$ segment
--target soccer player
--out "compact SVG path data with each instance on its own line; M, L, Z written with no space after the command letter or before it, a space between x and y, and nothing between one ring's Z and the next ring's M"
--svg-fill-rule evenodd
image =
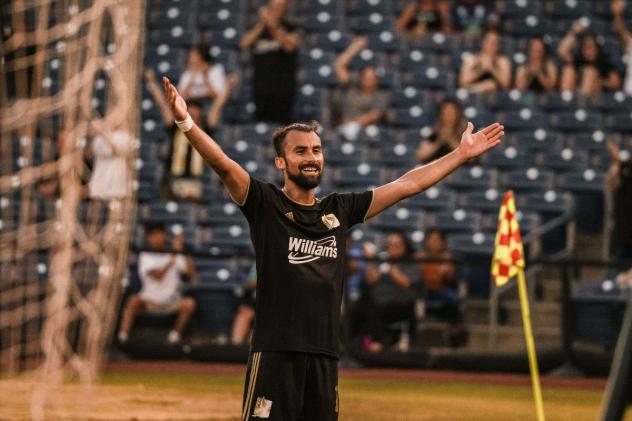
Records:
M272 136L276 154L274 164L284 175L283 189L251 177L241 166L227 156L215 142L195 124L188 115L185 102L167 78L162 78L169 105L181 130L219 177L248 220L256 256L257 277L255 326L246 376L242 414L243 420L264 419L290 421L301 420L328 421L338 419L337 367L341 300L345 267L345 238L349 228L372 217L401 200L421 192L438 182L462 164L497 145L504 134L504 127L497 122L473 134L473 123L468 123L458 148L438 160L408 172L396 180L372 190L359 193L334 193L322 198L315 198L315 189L319 184L324 168L324 155L316 123L296 123L277 129Z

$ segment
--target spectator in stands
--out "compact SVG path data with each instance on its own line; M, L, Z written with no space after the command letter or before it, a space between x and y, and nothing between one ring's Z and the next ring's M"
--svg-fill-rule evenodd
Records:
M296 75L298 67L297 54L300 43L300 38L296 24L286 16L288 0L269 0L269 4L259 9L258 20L252 28L241 38L240 48L244 50L249 49L253 55L254 63L253 83L254 87L254 100L256 107L256 116L257 120L284 124L292 122L296 83Z
M632 35L627 27L624 17L625 3L623 0L616 0L611 3L611 7L614 19L613 24L614 28L618 35L624 48L624 53L628 58L626 66L626 72L623 87L624 92L628 95L632 96L632 60L629 58L632 57Z
M571 91L578 90L581 94L590 95L599 93L605 90L615 90L620 88L621 84L620 76L606 54L600 47L594 34L585 34L586 26L582 20L578 20L572 26L570 30L561 41L557 50L564 63L560 80L560 91ZM574 52L577 44L579 44L579 52Z
M209 122L211 127L216 127L220 119L222 109L227 101L230 93L236 84L238 77L234 74L226 75L223 65L215 63L209 52L209 47L204 45L195 45L189 50L189 54L187 67L179 80L177 88L185 100L194 100L202 103L205 109L209 109Z
M161 88L158 84L154 70L146 69L145 74L148 89L160 110L162 119L170 142L168 187L169 195L174 198L201 200L203 191L202 178L204 170L204 162L201 156L189 143L185 135L178 129L171 111ZM196 99L187 100L188 111L195 123L208 133L212 134L219 122L221 112L236 82L236 78L231 77L222 94L216 97L209 112L205 113L203 104Z
M624 161L625 154L621 154L621 150L617 144L611 141L607 145L612 161L607 173L606 180L608 189L612 192L614 205L614 226L612 231L613 235L611 240L612 254L615 259L615 264L618 271L626 270L632 266L632 218L629 216L632 215L632 161L628 158Z
M450 152L460 144L461 136L466 127L467 123L463 116L460 104L455 99L446 99L440 105L438 117L433 127L433 131L431 135L421 141L417 150L416 155L417 161L423 164L433 161Z
M359 82L355 82L348 68L348 64L356 54L366 47L368 42L367 38L362 36L354 39L345 51L336 58L334 65L334 69L340 88L336 93L334 108L338 109L339 119L333 118L334 123L339 123L338 130L347 140L355 140L362 128L368 125L378 123L386 110L390 100L389 94L379 90L379 79L376 68L372 66L366 66L361 69L359 75Z
M558 69L553 59L548 56L548 49L542 37L534 37L529 42L529 48L527 62L517 68L515 79L515 88L521 91L528 91L538 93L553 91L557 87L558 73Z
M138 269L142 287L140 292L129 297L123 315L118 335L119 343L127 343L136 313L142 310L151 312L166 313L179 312L175 325L166 338L169 344L175 344L181 341L182 334L196 308L196 303L192 297L182 297L182 278L185 274L192 283L196 283L197 275L192 259L182 254L184 240L182 235L174 236L172 248L177 253L165 252L167 236L164 225L157 224L146 226L147 236L147 242L152 251L144 251L139 254L138 263Z
M510 60L505 56L500 53L500 34L494 29L489 29L484 34L482 38L482 50L477 54L473 54L465 59L462 66L459 80L461 87L476 93L480 93L507 90L510 86L512 70Z
M412 36L419 36L434 32L451 32L449 13L450 13L449 6L446 2L434 0L419 0L406 5L395 24L395 30L402 34Z
M440 315L456 326L461 320L461 316L459 306L459 298L455 288L455 275L456 271L454 263L450 261L422 261L419 265L422 280L424 284L426 293L426 299L429 306L432 303L440 303L443 307ZM445 233L437 229L432 229L427 232L423 250L419 252L417 256L422 259L443 259L448 260L453 258L452 254L447 248Z
M89 192L89 197L93 199L106 200L121 199L128 196L131 191L131 181L128 175L128 159L134 145L131 135L126 131L119 129L107 132L103 126L94 129L96 133L92 140L91 154L93 159L93 168L88 186Z
M238 306L237 312L234 319L232 327L232 343L235 345L239 345L245 343L248 338L253 320L255 315L255 302L257 277L256 270L256 265L253 264L248 274L245 285L245 290Z
M370 336L366 337L363 344L366 349L375 352L381 351L385 345L387 326L393 322L402 321L408 322L408 333L410 340L414 340L416 328L415 307L416 293L416 286L419 276L417 265L411 260L414 256L414 248L411 242L403 232L392 232L387 235L385 260L382 264L374 263L368 263L365 275L367 284L370 303L367 316Z
M492 0L455 0L452 4L450 16L452 28L456 31L476 35L480 34L483 29L497 23L498 17L495 12L495 2Z

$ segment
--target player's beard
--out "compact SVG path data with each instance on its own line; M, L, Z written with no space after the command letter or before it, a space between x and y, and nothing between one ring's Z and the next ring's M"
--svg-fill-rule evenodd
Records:
M298 170L296 173L292 173L288 168L287 172L287 177L301 188L305 190L310 190L317 187L320 183L322 175L322 170L321 166L313 163L306 163L298 166ZM310 166L314 166L319 170L313 175L309 176L304 173L302 169ZM287 160L286 165L287 167Z

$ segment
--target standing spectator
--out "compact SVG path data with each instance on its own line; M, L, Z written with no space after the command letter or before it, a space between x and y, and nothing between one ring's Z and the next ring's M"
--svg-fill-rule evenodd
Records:
M186 137L177 127L174 121L174 117L166 101L164 94L157 81L153 70L147 68L145 75L148 89L160 110L167 135L170 141L168 189L171 197L182 199L201 199L203 190L202 179L204 168L204 162L201 156L189 143ZM236 78L231 76L223 91L214 100L209 113L205 113L203 104L194 98L187 101L189 113L196 124L211 134L219 123L222 110L236 82Z
M165 251L167 236L164 226L160 225L147 226L147 242L152 251L144 251L140 253L138 261L138 269L142 287L140 292L129 297L123 315L118 335L119 342L126 343L137 312L143 310L160 313L170 313L179 312L175 325L166 338L169 344L175 344L180 342L184 329L195 311L196 303L192 297L183 297L181 293L182 285L182 276L187 275L192 282L196 282L197 274L191 258L180 253L183 249L183 235L174 236L173 245L173 250L179 254L170 253Z
M433 32L451 32L449 13L449 6L445 1L429 0L419 0L414 2L407 4L395 24L395 29L400 33L411 36L419 36Z
M416 292L416 286L419 276L417 265L410 259L414 257L414 249L410 241L403 232L392 232L387 236L386 245L386 261L380 264L371 263L367 265L366 274L366 280L369 290L370 304L367 317L369 321L370 336L364 342L364 347L371 351L376 352L381 351L385 345L387 325L397 321L407 321L409 338L414 339L416 328L415 308Z
M586 26L582 20L578 20L572 26L570 30L563 38L558 48L558 52L564 63L561 75L560 86L560 91L570 91L579 90L582 94L589 95L599 93L605 90L615 90L621 87L621 79L619 74L597 42L595 35L584 33ZM579 44L579 51L575 53L574 51L577 44Z
M257 277L256 272L256 265L253 264L251 269L248 274L246 281L244 293L240 301L232 326L232 343L235 345L239 345L245 343L249 334L252 322L255 316L256 288Z
M632 59L629 58L632 57L632 35L627 27L624 18L625 2L622 0L616 0L611 3L611 7L614 19L613 24L614 28L618 35L625 50L625 54L628 58L626 65L626 72L623 87L624 92L628 95L632 96Z
M452 3L451 14L451 26L456 31L476 35L480 34L483 29L495 23L498 18L495 12L495 2L492 0L456 0Z
M433 127L433 131L431 135L421 141L417 150L416 155L417 161L423 164L430 162L443 156L455 149L460 144L461 134L466 127L467 123L463 116L460 104L455 99L447 99L441 103L438 117Z
M612 162L608 170L606 179L608 189L612 192L614 205L614 226L612 231L613 235L611 240L612 250L612 254L616 262L615 264L618 271L626 270L632 266L632 218L630 217L632 214L632 162L628 159L624 161L621 158L620 148L613 142L609 142L608 147L612 160Z
M426 299L428 303L441 303L444 307L444 311L442 311L442 316L455 325L461 321L461 316L459 306L459 298L455 288L455 266L453 262L449 261L440 262L422 261L419 266L426 293ZM427 232L423 250L418 253L418 257L425 259L449 260L453 258L452 254L447 248L445 234L441 231L437 229L432 229Z
M209 109L209 122L211 127L217 126L220 118L222 109L228 99L229 93L233 89L237 82L237 77L234 73L227 76L222 65L215 63L209 52L209 46L198 45L193 47L189 50L189 54L187 67L179 79L178 88L185 100L192 100L199 101L203 105L205 109Z
M506 90L510 88L512 70L510 60L505 56L500 53L500 34L494 29L490 29L485 32L482 38L482 49L480 53L471 55L465 59L461 69L459 81L460 86L476 93L480 93Z
M515 84L516 89L523 91L528 91L537 93L550 92L554 90L557 84L558 76L558 70L554 60L548 56L548 50L546 45L541 37L534 37L529 42L529 47L527 63L519 66L516 71Z
M255 25L243 36L240 42L240 48L244 50L250 49L254 59L254 72L253 76L254 90L254 99L256 107L256 117L258 121L265 121L279 123L289 123L292 119L296 85L297 61L297 53L300 42L297 26L285 16L288 4L287 0L270 0L267 6L259 8L259 18Z
M88 186L90 198L94 199L107 200L119 199L129 196L131 189L130 180L128 176L128 157L133 147L133 140L128 132L120 129L116 129L109 133L100 133L95 136L92 141L92 146L93 168Z
M347 140L355 140L363 127L379 122L387 108L390 98L388 93L379 90L379 79L376 69L372 66L366 66L361 69L359 76L359 84L354 82L347 66L354 56L367 46L368 41L366 37L356 37L345 51L338 56L334 64L335 73L340 86L335 101L340 114L340 124L338 129Z

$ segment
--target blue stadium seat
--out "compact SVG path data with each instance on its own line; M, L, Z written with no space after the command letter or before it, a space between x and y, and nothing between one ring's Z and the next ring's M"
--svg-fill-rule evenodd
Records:
M312 48L317 47L327 51L333 51L340 52L347 48L352 38L345 32L343 32L339 29L335 29L325 33L317 33L306 35L306 45Z
M514 37L527 37L542 36L550 32L553 25L551 21L542 15L538 15L531 13L523 17L507 19L503 20L502 24L503 32L504 33Z
M513 90L508 92L493 92L486 95L486 106L492 111L518 111L526 107L534 107L535 103L535 98L533 94L529 93L521 92L517 90Z
M462 232L472 232L477 230L481 221L481 214L475 211L468 211L462 208L457 208L453 210L440 211L434 214L427 214L423 222L425 227L429 227L436 228L448 234Z
M570 191L575 196L577 203L577 226L580 231L590 233L596 233L600 232L603 226L604 212L604 173L591 169L582 169L584 170L573 171L561 176L558 182L558 187L563 190Z
M197 27L201 30L221 30L228 27L239 28L241 32L243 29L243 20L240 19L238 10L232 10L228 7L219 6L217 7L206 9L199 9L196 18Z
M567 132L586 131L602 125L602 120L601 115L595 112L583 109L578 109L574 111L555 113L550 116L549 122L551 126L559 130Z
M397 109L391 110L388 114L391 124L396 127L400 127L404 128L409 127L416 127L430 125L434 122L434 115L432 115L423 107L419 105L413 105L404 109Z
M563 173L577 169L586 168L588 164L588 154L584 151L574 149L567 147L561 149L553 148L546 151L541 154L541 159L536 161L539 166L553 170L556 173Z
M583 16L589 16L591 12L589 5L590 2L583 0L575 0L571 1L565 0L555 0L551 2L545 2L544 6L545 8L545 12L555 18L577 19Z
M443 186L433 186L421 193L410 197L404 202L409 208L418 208L429 211L438 211L447 210L454 207L456 203L456 193L450 189L446 188Z
M369 47L377 51L381 51L387 53L394 53L399 50L400 46L400 40L397 34L390 29L386 29L378 33L377 32L368 34L368 43Z
M473 189L484 190L494 186L497 178L497 174L495 170L475 165L461 167L454 172L441 183L458 190L468 190Z
M376 12L374 12L367 15L353 16L348 18L348 26L354 33L363 34L379 34L385 31L392 31L394 28L394 17L386 15Z
M553 187L554 176L551 170L530 167L532 168L509 171L501 176L501 186L505 189L510 189L518 192L539 191L550 189Z
M508 0L501 2L497 2L497 11L505 18L517 18L522 17L530 13L541 16L542 10L541 11L542 2L535 0Z
M333 167L340 166L350 167L359 165L362 161L368 161L369 157L369 152L368 148L364 146L362 142L344 142L337 139L331 146L325 145L324 148L325 148L324 152L326 165L335 166Z
M402 79L405 84L421 89L426 89L437 90L441 89L446 90L454 87L455 81L455 76L449 71L434 66L422 67L420 67L417 71L412 73L408 72L402 74Z
M308 32L328 33L339 28L343 27L341 16L334 15L328 11L318 11L318 12L307 15L303 23L303 29Z
M372 165L363 161L357 165L339 168L336 172L333 179L335 186L341 189L353 190L358 189L365 189L371 186L375 187L381 185L381 170L376 165Z
M415 150L410 148L404 143L398 143L394 144L389 142L385 142L380 145L379 163L380 162L382 166L389 168L406 169L412 168L415 163Z
M247 221L235 203L231 202L224 202L218 201L213 203L212 203L205 209L203 214L197 219L197 222L202 225L220 226L233 225L244 225Z
M507 169L516 169L530 165L532 159L531 154L527 153L525 149L515 147L510 145L505 147L497 147L484 155L481 159L482 163L491 168L496 168L500 170Z
M373 218L369 220L369 226L384 232L399 231L408 231L415 227L417 228L421 227L422 213L419 209L413 208L409 208L403 205L401 205L386 210Z
M563 138L556 131L541 127L534 130L524 131L513 134L506 134L507 142L519 148L532 151L540 151L562 146Z
M147 23L149 28L170 28L176 26L180 26L184 28L192 27L192 12L190 8L188 8L186 3L173 4L166 8L152 8L148 10L147 17Z
M417 105L423 107L426 109L432 109L434 102L430 93L421 89L419 89L413 86L406 86L393 92L391 99L391 106L394 108L408 108Z
M518 131L535 130L535 129L548 126L547 115L531 108L524 108L518 111L500 112L497 113L497 120L503 122L506 131Z
M563 92L545 93L540 95L537 102L538 106L547 111L574 111L581 108L586 108L587 98L570 91L565 91Z
M347 12L352 15L363 15L369 14L378 13L382 15L392 15L393 9L392 0L350 0L346 2Z
M624 113L618 113L611 115L606 115L604 118L604 126L608 129L613 131L629 133L632 132L632 112L626 112Z
M494 213L499 211L503 198L503 193L494 188L492 188L482 191L477 191L465 192L458 197L458 206L465 209L472 210L484 213Z

